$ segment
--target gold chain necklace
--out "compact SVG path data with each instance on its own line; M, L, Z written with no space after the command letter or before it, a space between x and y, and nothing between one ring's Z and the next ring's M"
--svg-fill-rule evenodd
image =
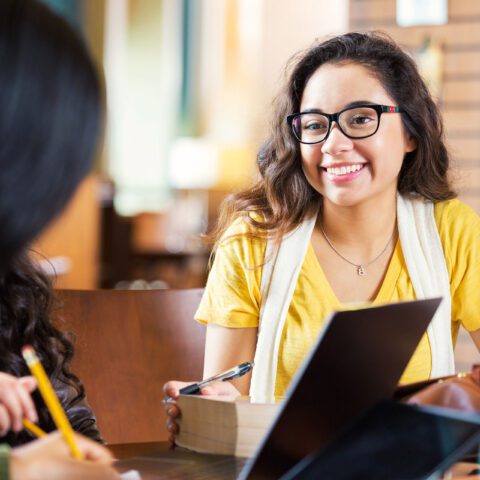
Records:
M351 261L341 254L333 244L326 234L321 223L319 223L320 229L325 239L334 252L341 258L348 263L353 266L357 268L357 274L360 276L365 276L367 273L365 268L372 264L380 258L386 251L393 239L395 234L395 228L392 234L387 243L380 253L367 263L357 264Z

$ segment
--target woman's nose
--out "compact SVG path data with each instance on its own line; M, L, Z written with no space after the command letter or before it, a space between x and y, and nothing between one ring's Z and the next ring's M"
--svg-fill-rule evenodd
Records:
M343 151L347 151L353 148L353 144L352 140L345 135L340 129L336 123L333 123L327 139L323 142L322 147L322 153L332 155L337 155Z

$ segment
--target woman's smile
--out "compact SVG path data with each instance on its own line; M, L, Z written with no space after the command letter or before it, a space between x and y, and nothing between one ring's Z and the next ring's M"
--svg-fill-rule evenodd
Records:
M367 163L352 163L341 162L337 163L333 163L327 164L320 166L324 180L336 183L340 183L351 182L357 179L362 175Z

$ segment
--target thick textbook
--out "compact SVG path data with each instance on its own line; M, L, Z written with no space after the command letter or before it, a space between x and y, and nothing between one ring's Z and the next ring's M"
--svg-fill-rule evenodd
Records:
M242 457L248 457L252 455L271 425L279 410L280 403L252 403L249 397L242 396L235 398L223 396L180 395L177 400L181 413L181 417L178 421L180 430L175 440L176 445L198 452L231 455Z

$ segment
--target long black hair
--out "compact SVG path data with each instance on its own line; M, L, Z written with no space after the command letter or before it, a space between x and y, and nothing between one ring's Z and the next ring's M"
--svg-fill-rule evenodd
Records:
M0 278L0 371L19 377L31 374L21 354L22 345L33 345L49 377L57 388L70 389L69 403L74 404L85 397L84 389L78 378L70 371L69 365L74 353L74 348L69 338L52 324L51 319L55 312L55 305L50 278L41 271L30 257L27 251L15 257L8 269ZM32 395L39 418L39 423L43 429L49 431L55 428L51 418L38 391ZM11 445L19 445L32 438L23 430L19 433L10 432L4 439Z
M68 367L73 354L73 347L68 338L51 323L53 303L52 287L47 277L35 268L27 252L27 246L38 234L63 208L80 182L90 169L102 124L103 99L102 88L96 69L84 43L76 32L61 18L36 0L0 0L0 279L0 371L21 377L29 373L20 353L22 345L30 344L35 348L54 386L69 390L69 405L84 397L83 387ZM36 391L33 396L42 428L50 430L54 427L39 395ZM12 445L22 443L30 437L24 432L17 434L10 432L5 439Z
M61 18L44 5L34 0L0 0L0 265L0 269L7 266L11 258L38 234L52 218L61 211L79 183L90 169L102 122L102 90L95 67L83 42L75 31Z

